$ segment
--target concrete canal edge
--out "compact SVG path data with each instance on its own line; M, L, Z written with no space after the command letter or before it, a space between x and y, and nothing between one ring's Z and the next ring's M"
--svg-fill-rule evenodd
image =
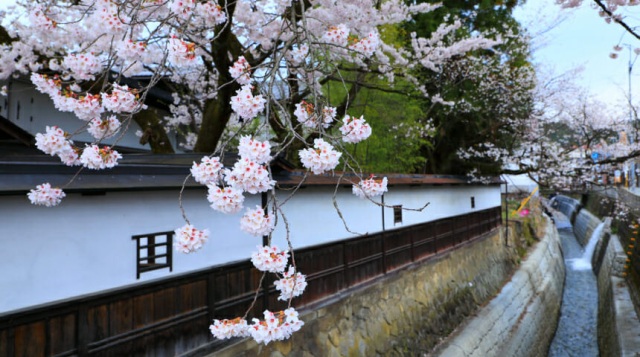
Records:
M555 226L549 222L546 226L544 238L537 244L512 278L502 289L498 295L474 317L459 327L449 339L436 349L433 355L446 357L475 356L545 356L556 330L563 292L565 269L559 236Z
M595 265L598 282L598 294L599 298L598 315L598 342L602 356L640 356L640 323L631 299L629 288L623 276L625 261L627 257L618 237L614 235L606 234L595 253L596 261Z

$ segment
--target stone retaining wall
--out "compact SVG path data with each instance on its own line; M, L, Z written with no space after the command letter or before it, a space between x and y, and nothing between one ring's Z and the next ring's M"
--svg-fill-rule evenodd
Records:
M498 292L515 268L519 260L512 238L506 246L503 229L495 232L417 266L395 272L359 288L340 294L333 299L318 306L310 306L301 316L306 325L289 340L262 346L250 340L242 340L210 356L363 356L386 355L420 355L429 351L483 304ZM556 299L543 293L538 299ZM534 284L547 284L544 280ZM549 245L541 242L541 247ZM548 251L555 251L551 246Z
M602 259L597 271L599 300L598 313L598 343L602 356L640 356L640 324L633 305L627 284L623 277L624 267L626 256L617 235L606 235L608 239L604 239L600 248L603 252Z
M476 356L480 357L495 356L545 356L556 329L562 298L565 270L558 233L553 224L547 224L545 239L537 244L534 250L498 295L452 338L439 349L437 356Z

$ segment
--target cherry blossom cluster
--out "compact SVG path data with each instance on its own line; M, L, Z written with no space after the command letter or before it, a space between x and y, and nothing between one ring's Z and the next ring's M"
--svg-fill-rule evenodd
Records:
M280 250L277 246L273 245L274 246L257 246L258 250L251 255L251 260L253 264L258 270L267 272L278 273L283 273L288 262L289 254L287 250Z
M340 128L340 132L342 133L342 140L349 143L357 143L366 139L370 136L372 132L371 128L362 116L359 118L352 117L347 114L343 120L343 124Z
M43 152L52 156L63 155L74 150L71 141L67 140L65 131L56 126L51 127L47 126L44 134L38 132L35 137L36 143L36 147Z
M196 6L197 1L193 0L171 0L168 4L169 9L172 13L176 14L184 19L188 19L191 15Z
M250 234L254 236L265 236L271 233L275 226L275 221L274 217L266 213L260 206L256 206L256 209L247 209L243 217L241 218L240 225L241 230Z
M71 53L64 57L63 61L63 65L76 80L92 80L96 77L94 75L103 71L103 67L99 58L90 53L85 53L75 54Z
M87 130L93 137L99 140L109 138L115 135L119 130L121 126L121 122L114 116L110 116L104 120L97 118L95 118L90 121Z
M299 46L291 49L287 54L287 58L292 64L297 66L303 63L309 52L309 46L305 44L302 44Z
M28 194L28 198L32 204L36 205L40 205L44 206L49 207L57 206L66 195L60 188L52 188L49 183L45 183L36 186L36 189L32 189Z
M279 294L278 300L287 301L293 298L302 294L307 285L306 278L302 273L296 272L296 270L293 266L289 266L288 270L284 272L282 278L278 280L274 283L276 290L280 291L280 296Z
M270 162L272 158L271 155L271 146L269 141L262 141L256 140L248 136L242 136L238 147L238 151L240 156L261 165Z
M336 114L336 107L323 107L322 114L318 117L315 112L313 104L303 100L299 103L295 105L295 109L294 114L298 122L302 123L305 127L312 128L317 128L321 125L325 129L329 127L331 123L335 120Z
M102 104L106 110L116 113L133 113L146 107L138 101L139 98L137 92L126 85L113 84L112 90L110 94L104 93L101 94Z
M331 26L325 33L322 38L326 42L339 46L346 46L348 39L350 31L346 24L340 24L336 26Z
M220 180L221 176L221 171L223 166L221 162L219 157L212 157L206 156L202 158L200 163L193 162L193 164L190 171L195 180L199 183L205 185L212 184L216 184Z
M73 111L76 116L80 119L86 121L92 120L98 118L102 112L103 113L104 109L101 103L101 99L100 95L85 94L87 95L81 96L76 100L73 100L75 95L65 96L66 102L70 107L69 111Z
M252 83L251 74L251 68L244 56L240 56L236 62L229 68L229 72L232 77L241 85L246 85Z
M305 324L298 318L298 312L293 308L289 308L282 311L276 312L265 310L263 314L265 320L253 319L251 325L248 325L246 320L241 318L237 318L230 320L225 319L221 320L216 319L210 327L210 330L213 336L219 339L225 339L237 337L252 337L256 342L266 344L275 341L288 339L292 334L300 329Z
M175 237L174 247L179 251L183 253L191 253L196 251L200 249L208 239L210 234L209 229L199 230L189 224L185 224L184 226L180 228L175 230Z
M210 27L223 24L225 23L227 19L226 14L222 7L213 1L208 1L206 2L199 2L196 7L196 13L205 20L205 26Z
M241 119L252 119L264 110L266 102L266 99L261 95L254 96L252 93L253 86L249 85L243 85L239 91L238 89L236 96L231 97L231 108Z
M353 42L349 47L351 49L366 56L367 57L371 57L380 46L380 40L378 32L370 32L367 36L360 39L354 39Z
M272 178L266 165L271 159L271 147L269 142L256 140L248 136L241 136L238 148L240 157L231 169L225 169L219 157L204 156L199 163L194 162L191 168L191 174L197 182L208 186L208 193L207 198L214 210L224 213L231 214L239 212L243 206L245 192L252 194L268 191L274 187L275 182Z
M225 319L221 320L215 319L212 325L210 325L210 330L213 336L219 339L227 339L237 337L250 337L249 328L246 320L239 317L234 319Z
M306 168L310 170L315 174L321 174L327 171L333 170L338 164L342 153L334 149L332 145L320 138L314 140L314 144L313 148L304 149L299 151L299 154L302 165Z
M305 324L298 317L298 312L293 308L288 308L286 310L274 313L267 310L264 311L264 320L253 319L253 324L249 326L249 335L258 343L268 344L272 341L279 341L288 339L293 333L299 330Z
M248 193L254 194L267 191L273 188L275 184L275 181L271 179L270 173L265 165L261 165L247 158L241 158L234 165L230 172L229 170L225 177L225 181L231 186L239 188Z
M197 64L196 49L196 44L191 42L185 41L176 37L172 37L174 38L169 39L167 47L168 51L168 55L167 59L171 65L178 68L183 67L187 67L192 66Z
M352 188L353 194L361 198L372 198L384 194L387 190L387 176L379 180L372 177L365 180L361 180L358 184L354 184Z
M98 170L108 168L112 168L117 165L117 160L122 158L121 154L109 147L101 147L95 144L85 147L79 159L83 166L90 169Z
M241 190L232 186L222 187L211 184L208 184L208 194L207 198L210 203L211 208L222 213L231 214L239 212L243 208L244 197Z

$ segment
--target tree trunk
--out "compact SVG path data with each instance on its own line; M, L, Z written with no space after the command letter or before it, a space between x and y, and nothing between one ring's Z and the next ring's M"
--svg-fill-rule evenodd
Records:
M142 145L149 144L153 153L174 153L174 150L169 139L168 135L158 117L158 113L152 109L148 109L138 112L133 116L133 120L139 125L143 132L143 136L141 137L140 142Z

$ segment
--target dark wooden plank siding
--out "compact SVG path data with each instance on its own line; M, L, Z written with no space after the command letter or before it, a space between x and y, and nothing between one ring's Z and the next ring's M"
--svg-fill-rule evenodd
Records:
M246 310L253 304L254 312L246 317L261 317L264 309L276 310L285 308L287 303L277 300L279 293L274 287L273 275L267 275L260 290L261 273L248 260L152 282L68 301L0 317L0 356L151 356L157 357L178 355L213 341L208 330L212 318L232 318L245 315ZM304 295L294 300L294 305L302 307L351 287L423 260L488 233L501 224L499 206L491 209L460 216L301 249L295 252L296 267L307 276L308 285Z
M53 317L49 321L49 335L48 339L50 342L50 354L60 356L67 355L71 355L75 353L77 344L76 332L77 320L75 312Z

